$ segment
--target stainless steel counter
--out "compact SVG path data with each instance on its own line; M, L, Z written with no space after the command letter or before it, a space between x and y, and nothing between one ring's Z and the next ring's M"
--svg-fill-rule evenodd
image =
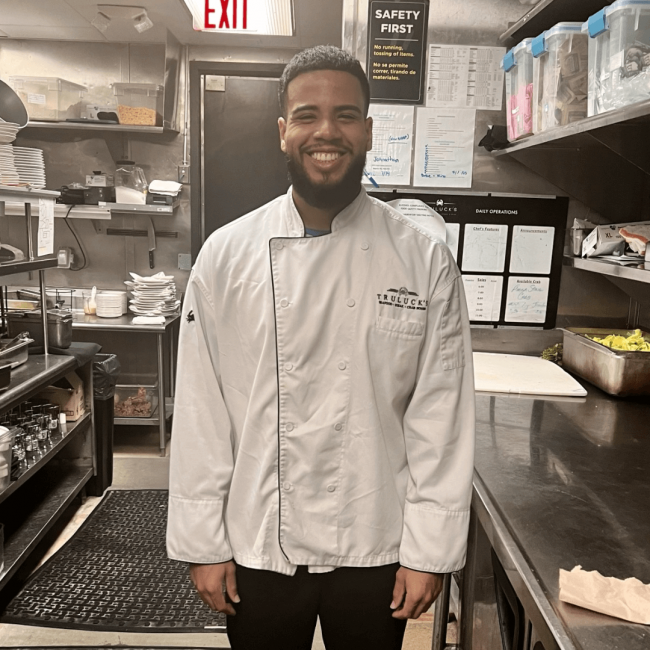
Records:
M157 347L157 382L158 402L157 413L148 418L115 418L115 424L147 425L152 424L157 424L159 428L159 439L160 455L164 456L166 452L167 419L173 412L174 383L175 375L174 364L175 352L174 337L172 333L172 327L180 320L180 313L166 318L164 324L134 324L132 315L125 315L114 318L103 318L76 311L73 314L73 330L89 330L109 332L137 332L155 334ZM169 372L168 384L171 399L166 400L165 364L168 358Z
M650 400L615 400L583 381L589 392L588 398L560 401L477 394L477 440L476 469L481 485L525 560L575 648L587 650L638 650L650 648L650 627L631 624L559 602L558 574L560 568L570 570L576 565L622 579L633 576L645 583L650 583ZM572 646L559 640L559 647Z

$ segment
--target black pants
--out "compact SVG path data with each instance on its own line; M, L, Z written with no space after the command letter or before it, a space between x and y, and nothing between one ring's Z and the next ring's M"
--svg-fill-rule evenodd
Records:
M325 647L329 650L400 650L407 621L393 618L390 606L398 563L379 567L361 568L342 567L325 574L310 574L305 566L300 566L293 577L269 571L252 569L237 565L236 574L240 604L234 604L237 615L228 617L227 631L232 650L311 650L316 622L319 616Z

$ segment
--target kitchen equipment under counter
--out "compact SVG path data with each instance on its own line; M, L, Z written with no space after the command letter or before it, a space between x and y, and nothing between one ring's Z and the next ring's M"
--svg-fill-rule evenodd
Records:
M650 429L648 425L650 406L644 398L622 400L613 398L592 386L585 400L555 402L546 398L477 395L477 432L472 535L483 529L532 625L527 632L527 644L517 647L571 650L645 650L650 647L650 628L591 612L559 601L558 569L572 569L575 565L621 579L633 577L650 584L650 557L648 553L650 488ZM490 612L485 598L491 591L494 605L494 587L483 589L486 574L475 560L476 546L470 546L463 593L474 592L474 599L461 604L461 648L500 648L498 623L488 641L484 637L490 619L496 618L496 604ZM590 430L592 424L582 416L585 412L608 413L613 409L619 411L618 418L609 417L608 446L602 446Z
M157 410L149 417L115 417L115 424L144 425L158 425L160 438L159 444L161 457L165 455L166 451L167 419L173 413L175 340L172 331L173 327L179 323L180 313L165 318L164 324L138 324L133 322L133 315L127 315L111 318L103 318L74 310L72 326L74 339L74 331L79 330L113 332L140 332L155 335L157 350ZM166 378L165 366L169 362L169 377ZM166 389L169 385L170 398L166 398Z

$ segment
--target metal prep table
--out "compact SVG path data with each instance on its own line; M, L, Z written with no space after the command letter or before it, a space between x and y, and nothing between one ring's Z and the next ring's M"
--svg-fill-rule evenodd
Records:
M73 330L87 330L109 332L137 332L155 334L157 344L157 372L158 406L157 411L148 418L137 417L132 418L116 417L115 424L146 425L159 425L159 439L160 455L164 456L166 451L167 417L173 414L175 345L171 330L180 318L180 314L167 317L164 324L134 324L132 315L125 315L115 318L102 318L78 312L73 312ZM166 400L165 361L169 363L169 378L170 400Z
M650 520L648 516L650 500L650 429L648 425L650 403L649 399L614 399L587 382L581 381L588 391L587 398L548 398L477 394L477 442L470 547L461 585L460 612L460 643L463 648L502 648L490 569L478 556L481 535L497 556L523 609L528 630L523 648L551 650L640 650L650 648L650 629L567 604L559 601L559 569L572 570L576 565L621 579L633 577L650 584Z

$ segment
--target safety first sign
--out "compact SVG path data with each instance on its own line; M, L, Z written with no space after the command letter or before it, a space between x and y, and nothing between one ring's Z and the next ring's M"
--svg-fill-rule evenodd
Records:
M423 76L428 16L428 2L398 2L371 0L369 7L368 51L367 72L369 78L372 101L411 103L421 103L423 96Z

